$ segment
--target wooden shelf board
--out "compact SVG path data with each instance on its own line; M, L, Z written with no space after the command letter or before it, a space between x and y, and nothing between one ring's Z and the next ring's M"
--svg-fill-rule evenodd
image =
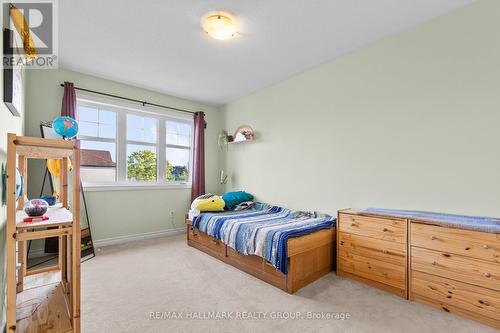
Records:
M33 147L35 146L17 146L17 154L24 156L27 158L38 159L60 159L69 157L73 154L72 150L63 149L59 148Z
M57 283L61 281L61 272L59 271L54 271L52 272L48 272L35 275L27 276L25 277L24 282L24 288L25 290L42 286Z
M72 150L75 146L75 141L71 141L60 139L53 139L41 138L21 136L15 136L15 143L17 147L28 146L42 147L53 148L59 148L63 149Z
M50 207L45 215L49 217L49 220L37 222L23 222L23 218L28 217L25 212L21 210L17 211L16 216L16 225L17 229L41 228L57 226L64 225L71 225L73 220L72 214L67 208L63 208L61 204L57 204L57 205Z
M61 283L54 283L27 289L17 295L17 306L16 310L17 314L16 333L41 332L51 332L56 333L73 332L67 306L67 301Z
M228 144L236 144L240 143L251 142L255 140L253 139L249 139L251 140L245 140L233 141L229 141Z

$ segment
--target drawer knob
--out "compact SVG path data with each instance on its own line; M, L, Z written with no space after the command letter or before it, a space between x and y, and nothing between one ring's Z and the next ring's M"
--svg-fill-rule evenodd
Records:
M491 273L485 273L484 275L485 277L490 278L491 277Z
M484 250L485 249L489 249L489 246L485 244L486 245L483 245Z
M387 250L383 250L384 255L385 254L388 254L390 252Z
M435 260L434 262L433 260L432 265L437 266L438 264Z
M353 222L352 224L351 222L351 226L353 226L353 227L358 225L356 224L358 223Z
M480 300L478 302L483 305L490 306L490 303L486 301Z
M385 232L390 231L386 228L383 228L383 232Z
M432 240L435 240L437 238L434 236L430 236L431 241Z

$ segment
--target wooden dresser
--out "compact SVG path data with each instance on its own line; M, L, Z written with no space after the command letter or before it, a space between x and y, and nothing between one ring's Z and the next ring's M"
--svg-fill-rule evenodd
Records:
M486 324L500 329L500 234L488 233L430 225L417 220L410 220L410 239L411 269L409 283L410 299L436 307Z
M411 214L395 214L402 217L370 213L352 209L338 211L337 274L360 281L421 303L429 305L500 329L500 233L491 233L455 228L461 225L452 219L445 222L437 221L434 213L425 221L422 217L416 218Z
M407 288L407 219L401 218L369 215L353 209L338 211L337 244L337 275L354 279L384 290L391 292L404 298L408 297Z

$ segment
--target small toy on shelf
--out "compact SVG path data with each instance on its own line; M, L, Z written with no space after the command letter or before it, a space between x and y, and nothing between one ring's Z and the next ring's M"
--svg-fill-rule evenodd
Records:
M27 202L24 207L24 212L30 217L39 217L46 213L48 209L49 205L45 200L41 199L32 199Z
M27 223L38 222L49 220L49 217L45 216L40 216L42 217L27 217L23 219L23 222Z
M44 200L50 205L48 206L52 206L55 205L57 201L57 197L56 196L52 196L44 195L45 196L41 196L40 199Z

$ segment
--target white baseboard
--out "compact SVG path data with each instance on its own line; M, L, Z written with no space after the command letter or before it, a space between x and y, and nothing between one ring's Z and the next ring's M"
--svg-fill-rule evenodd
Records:
M187 231L185 227L183 228L168 229L151 232L140 234L121 236L93 241L94 245L94 248L103 247L120 244L147 239L162 237L172 235L182 234Z

